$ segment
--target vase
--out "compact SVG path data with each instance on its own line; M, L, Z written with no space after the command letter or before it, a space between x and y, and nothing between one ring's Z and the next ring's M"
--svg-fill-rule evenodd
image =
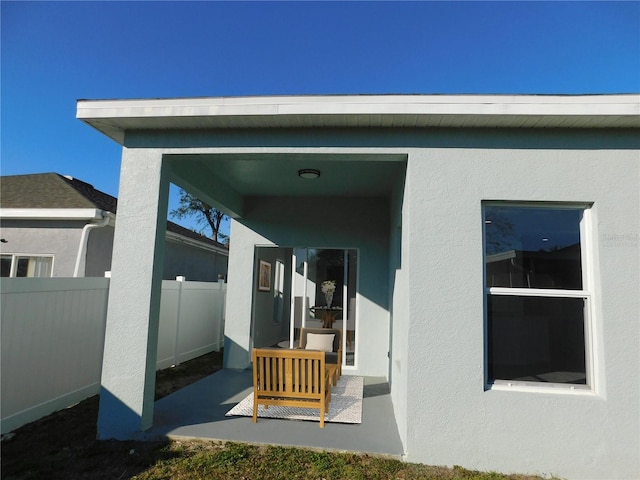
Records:
M333 295L332 293L325 293L326 304L327 308L330 308L331 306Z

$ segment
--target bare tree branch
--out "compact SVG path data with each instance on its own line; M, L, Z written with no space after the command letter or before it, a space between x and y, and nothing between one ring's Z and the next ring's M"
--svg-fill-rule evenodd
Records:
M195 216L197 224L205 224L211 229L211 234L207 236L204 232L205 229L201 229L198 233L209 237L221 243L225 243L229 237L220 232L220 228L223 220L227 218L225 214L208 204L200 200L181 188L179 195L179 206L170 212L171 216L178 219L183 219L188 217Z

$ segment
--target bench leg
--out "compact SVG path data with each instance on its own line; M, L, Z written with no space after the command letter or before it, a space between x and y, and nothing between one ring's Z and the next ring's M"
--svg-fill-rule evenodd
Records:
M257 398L254 394L253 411L253 415L252 422L254 423L258 422L257 421L258 403Z

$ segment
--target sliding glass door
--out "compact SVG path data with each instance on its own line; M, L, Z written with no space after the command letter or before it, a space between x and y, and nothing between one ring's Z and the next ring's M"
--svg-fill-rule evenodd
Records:
M297 345L300 327L327 328L336 328L342 330L343 353L344 365L355 366L357 263L357 250L351 249L296 248L293 252L295 270L292 274L292 286L291 290L294 294L292 302L292 311L289 336L291 346Z
M301 327L326 328L336 328L342 330L343 366L355 366L356 351L357 273L358 254L356 249L342 249L298 248L284 249L276 247L258 247L257 252L258 259L271 257L269 249L277 248L280 253L287 251L290 257L279 265L289 264L290 272L276 274L282 266L274 268L274 288L273 293L275 301L289 292L289 309L276 308L272 311L281 315L288 311L288 328L286 332L282 328L278 341L274 343L272 336L270 342L282 347L293 348L298 344ZM254 307L254 333L261 331L255 324L263 315ZM281 279L290 277L290 286L281 286ZM264 305L264 303L254 301L254 305ZM260 291L255 294L260 296Z

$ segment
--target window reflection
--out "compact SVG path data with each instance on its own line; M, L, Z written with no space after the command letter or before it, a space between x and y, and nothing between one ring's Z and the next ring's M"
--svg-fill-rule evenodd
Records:
M314 300L310 305L313 317L310 324L317 327L341 329L346 337L345 365L354 365L355 339L355 310L357 259L357 250L329 249L318 249L310 248L308 252L309 272L308 277L313 285L313 290L309 293ZM346 281L347 302L344 298ZM327 282L331 284L332 288L326 288Z
M492 287L545 288L562 289L582 289L580 233L581 210L573 209L528 208L489 206L485 210L485 245L487 286Z
M580 298L558 298L503 296L488 296L489 338L489 379L493 379L559 383L586 384L585 344L584 329L584 300Z

